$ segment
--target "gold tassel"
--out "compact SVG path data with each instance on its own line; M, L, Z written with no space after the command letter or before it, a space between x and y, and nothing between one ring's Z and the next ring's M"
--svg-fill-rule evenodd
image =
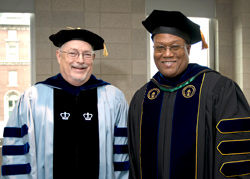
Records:
M108 52L105 44L103 44L103 56L106 57L108 56Z
M209 48L208 47L207 43L206 43L204 35L200 29L201 38L202 42L202 50L205 49Z
M65 28L72 29L82 29L79 27L75 28L71 27L67 27Z

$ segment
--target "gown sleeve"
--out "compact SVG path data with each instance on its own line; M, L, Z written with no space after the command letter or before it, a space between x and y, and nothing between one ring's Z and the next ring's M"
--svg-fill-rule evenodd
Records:
M127 123L128 109L128 105L123 93L120 91L118 91L116 100L117 102L115 115L116 121L114 131L114 164L115 178L118 179L127 179L129 174L129 160L128 149L127 128Z
M215 156L214 157L214 178L222 178L226 177L235 178L250 178L250 108L248 103L243 93L238 85L233 81L225 77L221 77L214 89L213 94L213 125L214 151Z
M129 179L136 179L135 174L135 165L136 167L135 152L136 152L135 147L134 145L136 144L134 138L135 140L134 136L135 136L134 134L135 130L133 130L134 125L132 124L133 122L133 116L134 112L133 112L135 103L134 100L135 100L135 96L134 96L130 104L129 110L128 125L128 129L129 145L129 150L130 164Z
M36 147L34 130L34 126L31 107L30 98L31 89L27 89L29 90L24 91L20 97L13 111L12 112L10 117L5 128L4 128L2 153L3 157L2 168L2 179L8 178L9 179L19 178L20 179L32 178L33 179L37 178L36 163Z
M128 134L129 150L130 164L129 179L136 179L140 178L140 172L139 174L140 168L140 162L139 164L140 158L139 159L140 153L140 129L141 109L142 104L143 102L144 94L146 89L146 85L144 85L141 89L136 92L132 99L129 107L128 120Z

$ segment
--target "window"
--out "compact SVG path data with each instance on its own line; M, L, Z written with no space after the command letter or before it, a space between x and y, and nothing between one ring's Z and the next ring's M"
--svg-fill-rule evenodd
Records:
M10 97L14 99L11 99L7 102L9 102L8 112L9 110L9 116L10 116L12 111L14 107L17 102L17 95L13 96Z
M195 63L199 64L203 66L209 66L208 56L208 51L207 49L201 50L202 44L201 46L201 42L199 42L191 46L191 49L189 57L189 62L191 63ZM209 19L207 18L188 18L191 20L201 26L200 27L200 28L204 35L206 41L209 47ZM151 33L150 36L150 76L151 79L158 70L154 63L153 54L154 53L153 46L154 45L152 40L151 39Z
M8 119L10 117L11 113L13 110L18 100L20 92L19 94L19 92L15 90L10 90L12 91L8 91L5 95L4 100L4 119ZM7 120L3 120L6 121L7 123ZM1 139L1 134L0 137ZM3 127L2 125L1 127Z
M31 36L33 40L35 36L34 30L31 34L31 27L33 27L30 22L34 23L34 15L27 13L0 13L0 67L1 75L0 82L1 86L0 95L0 139L2 136L3 126L7 123L10 114L14 107L18 97L21 92L31 86L31 67L30 69L31 62L29 61L33 58L34 60L34 53L31 54L31 47L33 47L30 43L34 43L34 40L31 41ZM31 64L34 65L35 67L35 63Z
M15 30L8 30L8 39L11 40L12 39L13 40L17 40L17 31Z
M8 30L8 37L9 38L5 39L6 43L6 60L11 61L17 61L19 60L18 53L19 50L18 47L19 40L17 38L17 30ZM13 28L12 26L11 28Z
M6 117L7 117L9 118L11 114L11 113L13 110L18 100L19 94L14 91L12 91L8 93L7 98L8 107L7 108L8 112Z
M1 86L0 95L0 101L4 101L4 105L0 103L0 140L3 136L3 129L7 122L9 116L8 107L8 101L6 98L10 91L12 87L8 87L8 73L10 70L14 70L18 71L19 79L21 79L19 83L20 90L29 87L31 83L30 80L30 59L34 60L35 52L30 55L30 51L32 51L34 47L35 43L34 41L35 37L34 26L34 15L29 13L35 13L35 0L12 0L10 1L1 1L0 8L2 12L17 12L15 13L0 13L0 43L0 60L0 67L1 75L0 82ZM6 60L6 54L7 50L6 49L7 45L5 40L9 38L5 31L8 31L7 27L12 27L18 27L21 29L25 28L29 30L30 26L32 30L32 34L28 30L28 36L31 36L33 40L29 41L27 48L22 47L24 43L20 40L18 44L18 57L18 61ZM2 156L0 152L0 165L2 162ZM18 91L14 91L16 95L20 96ZM35 63L31 63L34 70L35 68ZM35 83L35 79L36 78L32 77L32 82ZM20 12L28 12L26 13L18 13ZM17 31L17 39L19 37ZM35 73L33 70L32 72L34 75ZM0 141L0 143L0 148L2 144ZM28 24L31 22L31 26ZM23 48L24 50L20 49ZM1 167L0 172L1 174ZM32 43L32 45L29 44Z
M17 82L17 71L9 71L9 86L17 86L18 85Z
M6 60L11 61L18 61L19 57L18 56L18 43L14 42L6 42Z
M190 53L189 58L190 63L195 63L199 64L203 66L208 66L208 50L206 49L201 50L202 44L203 43L199 42L193 45L192 45ZM202 32L204 35L206 42L209 43L209 19L207 18L188 18L191 20L195 23L200 25L200 28ZM209 44L208 45L209 47Z

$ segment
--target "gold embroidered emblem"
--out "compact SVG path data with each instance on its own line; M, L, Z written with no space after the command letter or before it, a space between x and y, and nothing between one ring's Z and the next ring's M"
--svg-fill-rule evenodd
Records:
M156 99L160 92L160 90L158 88L154 88L152 89L148 92L147 97L151 100Z
M195 86L191 85L189 85L185 87L182 91L182 95L186 98L190 98L195 94L196 90Z

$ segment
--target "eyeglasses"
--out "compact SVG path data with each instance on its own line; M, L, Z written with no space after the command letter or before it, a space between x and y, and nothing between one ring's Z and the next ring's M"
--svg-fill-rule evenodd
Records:
M154 49L156 53L166 53L164 52L168 49L170 49L170 50L172 53L176 53L182 48L186 46L186 45L181 46L181 45L176 44L174 45L168 46L160 45L154 46Z
M67 53L67 57L73 59L75 59L79 57L81 53L82 55L82 57L85 59L91 59L94 53L95 52L88 52L80 53L79 51L74 50L70 50L66 52L67 51L58 50L62 53Z

